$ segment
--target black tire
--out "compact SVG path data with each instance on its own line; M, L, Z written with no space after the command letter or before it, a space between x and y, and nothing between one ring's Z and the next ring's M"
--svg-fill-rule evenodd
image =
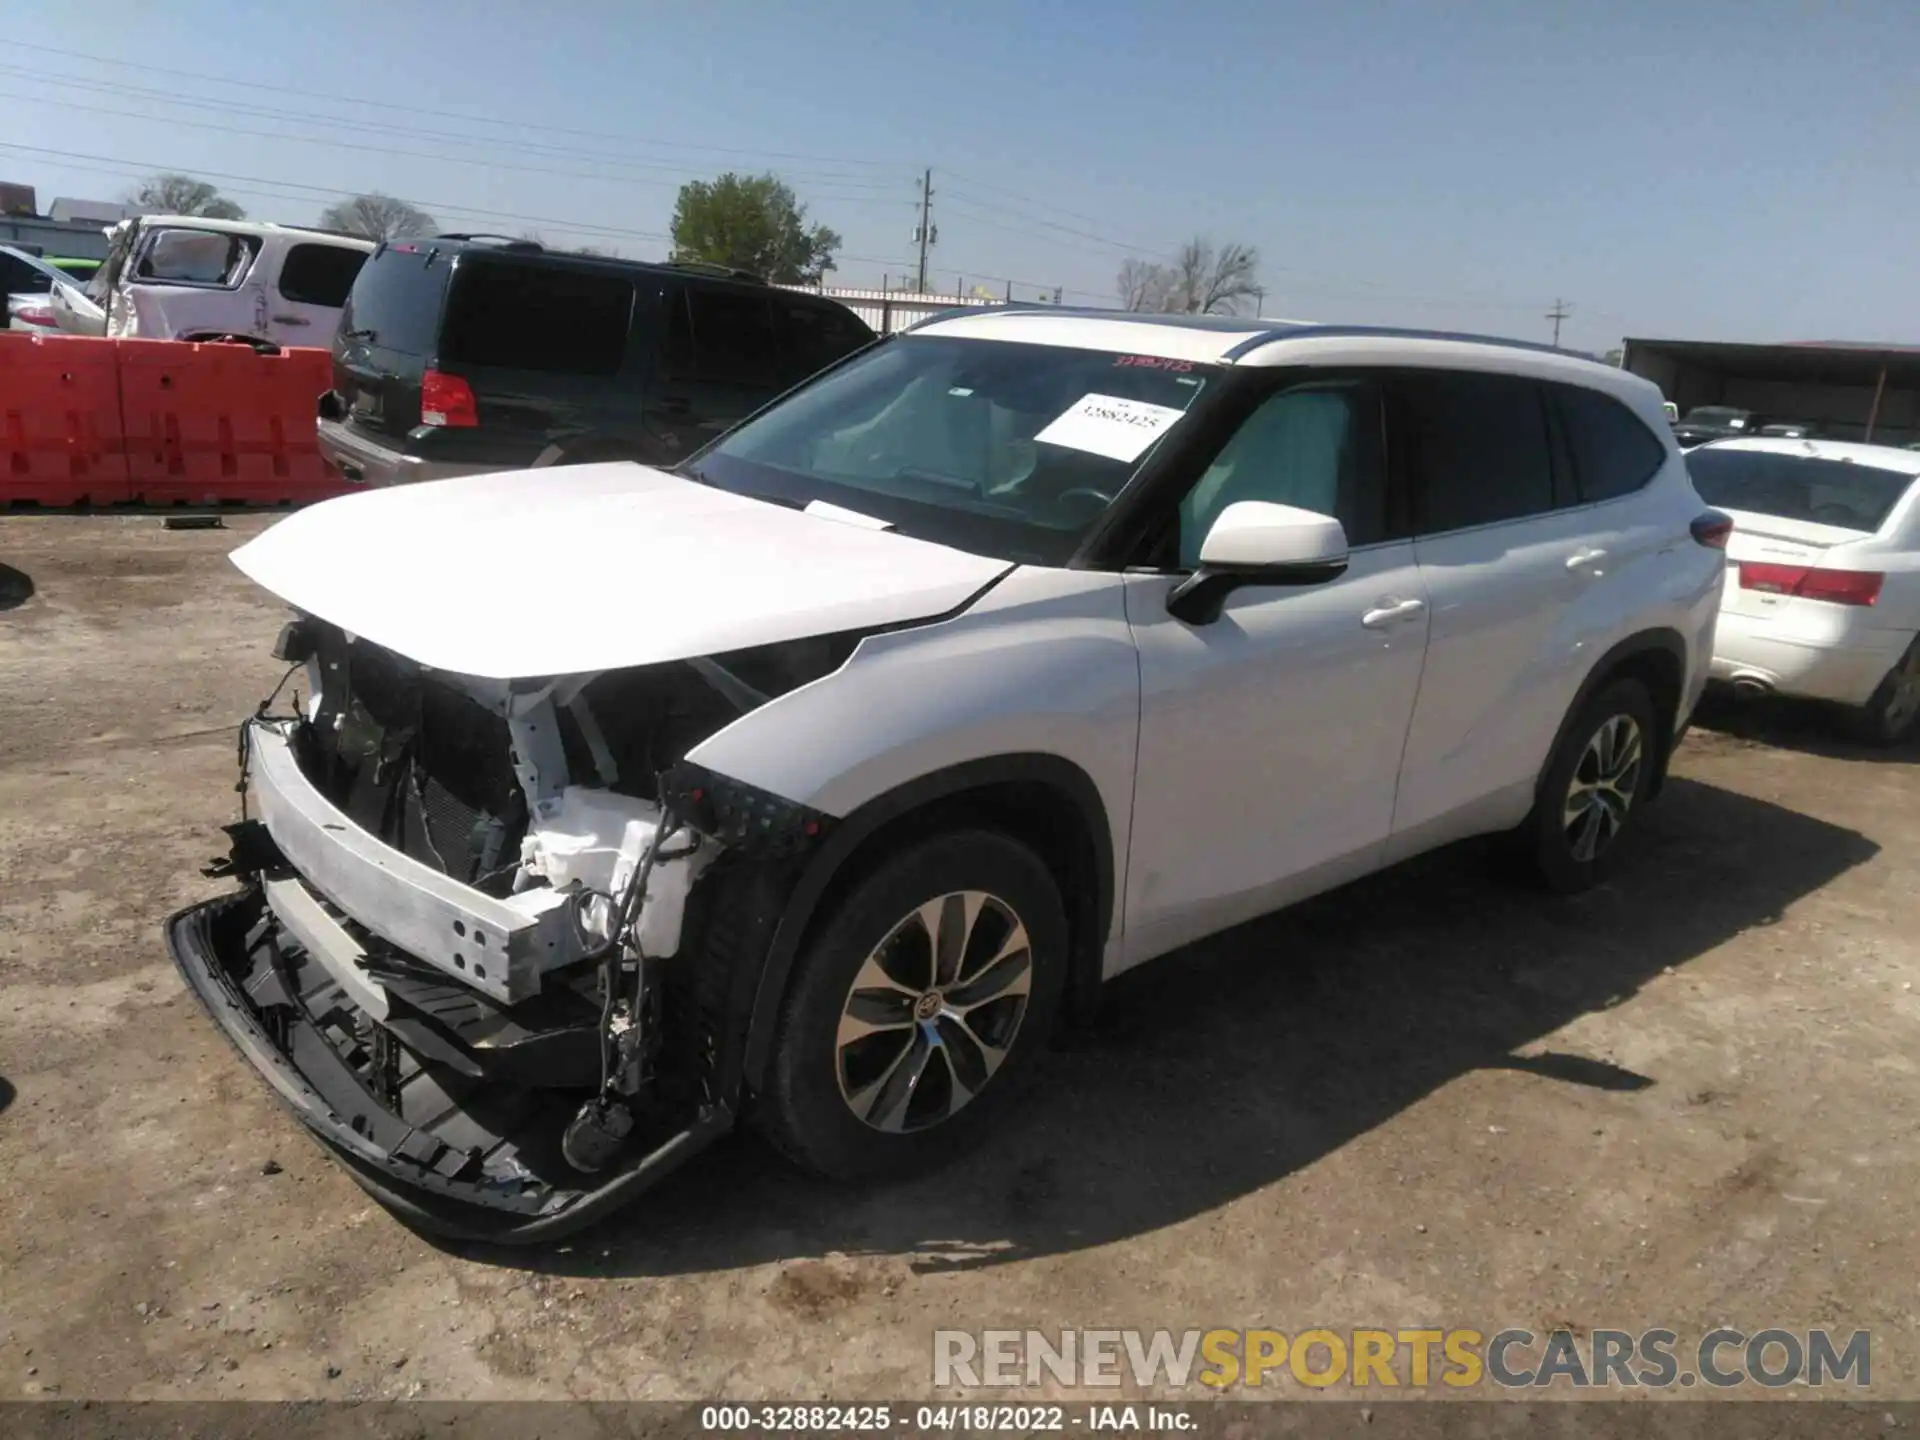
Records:
M784 1003L764 1084L756 1097L755 1124L773 1145L801 1167L833 1179L851 1180L907 1173L946 1159L978 1139L1032 1077L1059 1012L1068 967L1069 928L1061 896L1047 868L1029 848L999 832L967 829L934 836L884 861L847 894L800 957ZM965 954L965 976L1018 974L1011 957L994 967L982 964L1008 937L1007 912L1024 925L1029 943L1026 999L1017 1012L1011 997L983 1003L967 1018L990 1038L1008 1041L1003 1058L945 1119L928 1119L959 1092L952 1087L963 1069L978 1078L985 1049L943 1012L926 1020L945 1043L929 1048L921 1021L841 1045L839 1028L857 976L884 940L893 971L912 981L920 966L937 963L923 928L911 919L924 904L967 890L986 893L1005 910L982 905L972 933L979 953ZM851 1107L867 1096L877 1117L900 1116L902 1127L891 1132L870 1124ZM903 1077L917 1060L923 1077L897 1106L901 1079L875 1080L879 1074ZM864 988L860 994L883 1003L888 1021L896 1004L914 1011L891 992ZM955 998L967 987L951 982L942 988ZM888 1072L899 1034L899 1070Z
M1852 737L1864 743L1879 746L1894 746L1911 737L1920 726L1920 708L1913 705L1914 693L1909 687L1920 684L1920 637L1916 639L1890 670L1866 705L1849 713L1849 729Z
M1636 679L1623 678L1603 684L1579 707L1541 777L1533 810L1517 834L1530 877L1552 891L1570 895L1590 888L1609 874L1637 823L1654 776L1659 741L1657 713L1646 687ZM1629 773L1623 760L1619 776L1599 787L1606 795L1592 798L1602 813L1592 820L1568 821L1569 806L1577 776L1583 787L1605 778L1601 763L1608 726L1617 741L1627 724L1638 741L1638 765ZM1591 825L1595 846L1589 854L1583 846Z

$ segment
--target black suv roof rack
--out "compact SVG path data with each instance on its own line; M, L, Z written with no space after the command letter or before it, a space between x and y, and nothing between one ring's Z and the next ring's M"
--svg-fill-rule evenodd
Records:
M759 284L768 284L764 276L742 269L709 262L690 260L669 260L662 263L664 268L709 275L719 278L729 278Z
M505 249L540 252L546 247L538 241L498 234L480 232L466 233L447 232L435 235L431 238L438 241L476 242L494 243Z

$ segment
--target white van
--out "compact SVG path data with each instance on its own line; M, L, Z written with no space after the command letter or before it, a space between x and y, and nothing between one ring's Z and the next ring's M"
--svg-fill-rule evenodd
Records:
M148 214L110 228L110 256L85 289L57 293L51 302L56 322L65 333L123 338L204 339L219 336L245 336L288 346L329 346L347 295L374 242L363 239L264 223Z

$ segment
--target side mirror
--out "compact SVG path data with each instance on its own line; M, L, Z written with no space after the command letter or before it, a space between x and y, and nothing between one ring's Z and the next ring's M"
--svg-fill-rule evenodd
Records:
M1198 568L1167 596L1168 613L1191 625L1207 624L1217 619L1228 595L1245 585L1297 587L1324 583L1345 573L1349 546L1341 523L1333 517L1292 506L1244 500L1230 505L1219 515L1203 541Z

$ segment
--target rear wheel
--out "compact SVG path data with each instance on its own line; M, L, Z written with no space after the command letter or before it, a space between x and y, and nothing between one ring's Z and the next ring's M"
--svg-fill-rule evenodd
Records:
M1894 745L1911 736L1920 722L1920 636L1884 678L1867 705L1853 712L1853 730L1858 738L1871 744Z
M1652 778L1656 755L1657 717L1648 691L1638 680L1623 678L1604 685L1584 702L1567 728L1539 786L1534 810L1520 832L1533 876L1556 892L1573 893L1592 887L1610 870L1638 816Z
M1064 991L1069 929L1061 897L1045 865L1025 846L995 831L963 831L934 837L886 861L847 895L798 963L756 1112L761 1130L789 1157L814 1172L845 1179L905 1172L945 1158L989 1131L1029 1077L1046 1044Z

